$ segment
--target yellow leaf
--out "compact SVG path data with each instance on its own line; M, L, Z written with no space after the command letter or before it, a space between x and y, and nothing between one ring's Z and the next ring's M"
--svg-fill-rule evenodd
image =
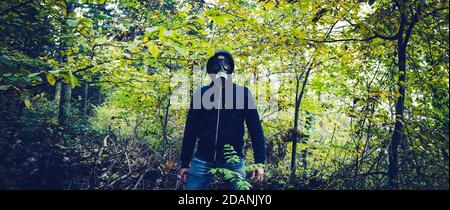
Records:
M214 55L214 53L215 53L213 48L208 48L207 51L207 53L209 57Z
M111 55L113 55L115 57L121 56L121 49L116 47L112 47L111 50Z
M156 44L153 42L149 42L147 45L148 48L152 56L156 58L158 56L159 50L157 44Z
M144 43L148 42L149 40L147 36L144 36L143 40L141 41Z
M270 1L266 3L264 7L265 7L266 10L270 10L275 6L275 2L271 1Z
M172 160L168 160L166 164L166 169L168 170L172 169L174 165L174 161Z
M46 74L47 82L48 80L49 84L53 86L53 84L54 86L56 81L55 78L50 74Z
M297 34L296 33L298 39L304 39L306 37L306 33L302 31L298 31Z
M63 15L66 16L67 16L67 6L65 2L65 0L59 0L54 3L59 7L60 7L61 10Z
M212 16L212 18L217 25L226 25L227 23L227 21L225 17L226 16L220 15L216 16Z
M160 40L163 40L165 36L167 30L164 26L160 26L159 28L159 32L158 37Z
M243 55L239 57L241 58L240 59L243 61L247 61L248 59L248 57L244 55Z
M31 103L29 99L25 99L24 104L25 102L25 106L29 109L31 109L32 104Z

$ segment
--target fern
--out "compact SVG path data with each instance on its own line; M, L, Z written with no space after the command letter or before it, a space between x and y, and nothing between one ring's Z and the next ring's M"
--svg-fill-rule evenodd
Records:
M248 190L251 188L251 184L245 180L243 176L238 172L225 168L217 167L218 168L214 168L210 169L210 173L216 176L220 176L225 180L229 181L231 183L235 183L237 187L237 189L242 190ZM237 153L231 145L227 144L225 145L224 146L224 156L226 163L231 164L235 164L233 163L239 164L241 159L240 158L237 154ZM243 170L248 171L246 166L245 165Z

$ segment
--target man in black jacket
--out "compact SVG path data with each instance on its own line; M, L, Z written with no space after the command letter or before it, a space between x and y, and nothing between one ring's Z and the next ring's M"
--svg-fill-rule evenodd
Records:
M231 54L224 50L216 52L208 61L207 66L207 71L212 80L211 84L196 90L191 101L186 122L181 153L181 166L179 178L185 183L187 181L186 189L207 189L212 179L212 175L209 170L216 167L225 168L239 173L241 180L245 180L243 145L244 145L244 122L246 123L252 142L252 146L254 153L255 164L264 164L265 160L265 142L263 132L255 102L250 91L245 87L239 86L233 83L231 75L234 70L234 62ZM225 145L230 145L241 159L238 161L228 161L224 150ZM263 182L264 171L262 167L257 167L252 173L252 178L257 182ZM228 181L228 189L238 189L237 181ZM194 158L192 156L198 138L198 143Z

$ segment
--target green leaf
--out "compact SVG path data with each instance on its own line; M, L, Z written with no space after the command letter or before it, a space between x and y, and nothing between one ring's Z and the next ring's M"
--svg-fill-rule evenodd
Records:
M146 28L145 31L145 36L149 38L150 38L154 37L152 36L157 34L155 32L159 30L159 27L152 27L150 28Z
M185 50L184 50L178 46L175 45L174 47L177 52L181 55L184 56L186 54Z
M208 10L204 13L208 16L217 16L221 14L219 10L211 9L209 10Z
M147 45L148 48L152 56L155 58L158 56L159 52L159 50L157 44L156 44L153 42L149 42Z
M210 170L211 175L212 174L216 174L217 173L217 169L215 168L211 169Z
M51 74L56 74L62 71L62 69L57 69L49 71L47 71Z
M36 77L38 75L42 73L43 72L39 72L35 73L32 73L27 76L31 78L33 77Z
M171 30L167 30L163 31L164 36L171 37L169 36L173 36L173 31Z
M72 74L72 71L69 71L69 82L71 87L73 88L79 85L78 79Z
M78 19L67 19L66 22L69 27L76 27L79 21Z
M152 28L148 28L144 31L147 33L151 33L158 30L158 27L150 27Z
M10 86L11 85L1 85L0 87L0 91L4 91L8 89Z

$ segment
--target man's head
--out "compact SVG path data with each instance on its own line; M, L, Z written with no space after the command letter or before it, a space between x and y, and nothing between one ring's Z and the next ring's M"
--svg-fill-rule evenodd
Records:
M216 52L213 56L208 59L207 66L207 72L210 76L213 81L219 78L230 79L232 74L234 70L234 62L231 53L225 50L221 50Z

